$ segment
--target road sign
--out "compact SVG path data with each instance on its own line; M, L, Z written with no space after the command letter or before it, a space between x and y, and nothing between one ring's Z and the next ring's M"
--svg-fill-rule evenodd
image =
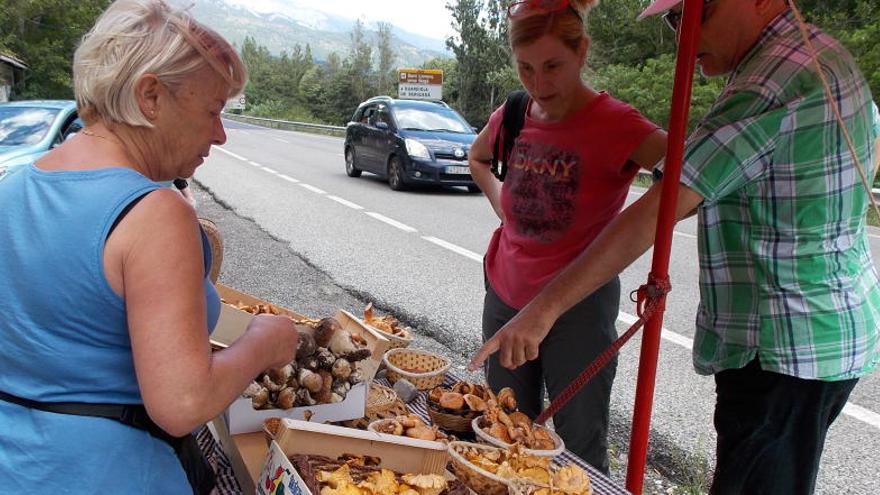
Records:
M439 69L398 69L399 80L398 95L399 98L413 99L442 100L443 71Z
M228 100L224 109L225 110L244 110L246 106L246 97L244 93L243 93Z

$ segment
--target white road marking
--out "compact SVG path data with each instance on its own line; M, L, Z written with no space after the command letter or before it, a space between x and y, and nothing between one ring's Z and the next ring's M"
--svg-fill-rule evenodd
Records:
M280 175L279 172L278 172L273 169L264 166L263 169L265 171L272 174L276 175Z
M438 238L429 236L423 236L422 239L466 257L478 262L483 262L483 256L479 254Z
M693 339L677 333L662 326L661 331L661 338L665 339L682 347L684 347L690 350L693 348ZM638 321L638 317L625 312L618 312L618 320L627 325L631 325Z
M247 159L230 151L217 146L212 146L212 149L219 151L233 157L242 161L248 161Z
M255 161L249 160L248 162L253 166L260 168L263 168L263 166Z
M290 142L284 139L278 138L273 136L272 139L273 139L282 143L289 144L290 144Z
M364 208L357 204L344 199L337 196L331 195L326 196L332 200L344 205L350 208L357 210L363 210Z
M682 232L675 230L677 231L673 231L674 235L678 235L685 238L693 239L697 239L697 236L689 233ZM647 190L637 190L635 191L631 189L627 194L636 196L641 197Z
M851 417L862 421L876 428L880 429L880 414L876 413L865 408L854 404L850 402L847 402L843 409L843 413Z
M417 229L375 212L365 212L367 215L372 217L387 224L406 232L417 232Z
M326 191L323 190L314 186L304 183L299 183L298 185L306 189L319 194L326 194Z
M282 179L292 183L296 184L300 182L299 180L291 177L284 174L279 174L279 177Z
M847 402L842 412L848 416L866 423L880 430L880 414L874 412L863 407ZM682 335L662 327L661 332L661 338L688 349L692 351L693 345L693 339ZM618 320L627 325L632 325L639 319L635 316L624 312L618 312Z

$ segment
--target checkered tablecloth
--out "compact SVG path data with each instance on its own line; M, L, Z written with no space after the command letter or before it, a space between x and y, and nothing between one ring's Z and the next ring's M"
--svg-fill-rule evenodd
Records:
M229 462L219 443L214 439L208 428L202 428L198 433L197 438L200 445L217 472L217 494L222 495L237 495L242 493ZM594 495L629 495L630 492L619 486L602 473L572 453L567 450L554 459L555 463L563 464L574 463L587 471L591 480ZM430 423L427 407L426 393L421 393L417 398L407 405L408 409ZM449 373L442 386L450 387L460 379ZM388 382L382 378L376 381L383 385L389 386Z

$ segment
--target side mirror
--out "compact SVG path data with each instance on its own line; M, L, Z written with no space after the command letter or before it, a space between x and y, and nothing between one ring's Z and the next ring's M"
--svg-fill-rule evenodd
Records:
M375 126L379 129L383 130L387 130L389 129L389 125L385 122L381 121L377 122L376 122Z

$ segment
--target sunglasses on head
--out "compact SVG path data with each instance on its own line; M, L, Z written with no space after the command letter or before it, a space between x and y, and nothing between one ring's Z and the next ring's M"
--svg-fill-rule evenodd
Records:
M522 1L517 1L509 5L507 11L509 19L515 19L535 15L545 15L551 13L560 11L570 7L570 0L524 0Z
M680 25L683 14L683 10L670 10L663 14L662 18L670 29L677 32ZM702 22L704 22L706 17L706 6L716 0L704 0L703 3Z

